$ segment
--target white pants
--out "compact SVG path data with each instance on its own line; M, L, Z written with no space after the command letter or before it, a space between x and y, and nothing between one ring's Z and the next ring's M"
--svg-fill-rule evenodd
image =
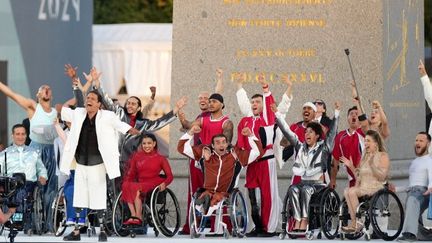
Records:
M87 208L97 210L102 210L106 209L107 194L106 177L106 171L104 163L92 166L86 166L77 164L75 172L74 188L73 207L78 208Z

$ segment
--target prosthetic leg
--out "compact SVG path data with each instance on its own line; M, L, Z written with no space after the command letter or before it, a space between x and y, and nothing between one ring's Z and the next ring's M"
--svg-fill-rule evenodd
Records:
M258 205L258 203L256 197L256 188L250 188L252 189L248 189L248 192L251 205L251 209L252 219L255 225L255 229L250 232L251 233L245 234L249 237L256 237L258 234L259 233L263 232L263 227L261 218L260 213L260 208Z
M99 242L106 242L107 240L107 235L105 231L105 216L106 210L97 210L97 215L100 227L100 233L98 239Z

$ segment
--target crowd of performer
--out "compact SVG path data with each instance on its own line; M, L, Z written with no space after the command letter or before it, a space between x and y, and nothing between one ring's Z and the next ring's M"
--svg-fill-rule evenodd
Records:
M186 157L189 169L188 192L188 206L193 195L206 212L226 198L233 187L239 187L236 176L245 167L245 184L253 226L246 236L251 237L273 237L279 231L282 208L278 185L277 168L292 162L292 180L288 192L295 222L292 230L300 232L307 230L309 205L312 195L319 189L325 187L335 188L337 175L342 163L348 174L348 183L343 195L346 200L351 220L349 225L342 227L344 232L359 232L363 226L356 221L356 209L359 204L359 197L373 194L381 189L390 176L390 160L386 150L386 143L391 137L389 122L379 101L372 101L371 113L367 116L362 97L357 92L356 83L352 83L353 106L342 107L337 101L334 105L334 118L327 117L329 106L320 98L302 104L302 121L288 125L286 121L293 99L292 82L285 76L286 91L277 105L263 74L256 78L263 91L250 97L243 87L244 76L236 77L237 90L236 96L242 117L237 125L224 112L225 106L233 106L224 102L223 91L223 70L216 69L217 82L215 92L204 91L198 94L199 115L193 116L183 111L188 99L183 97L176 101L174 109L156 120L146 118L154 103L156 92L155 86L150 88L152 95L149 103L144 106L140 98L133 96L127 98L124 107L107 95L101 84L101 73L95 68L84 74L84 86L78 76L76 67L65 65L65 73L71 80L73 97L62 105L54 108L52 104L52 91L48 85L41 86L36 94L37 100L24 97L0 82L0 91L13 100L27 112L29 125L17 124L12 127L12 145L4 149L0 155L1 174L6 172L9 176L16 172L26 173L26 187L19 193L20 197L30 196L38 183L43 186L43 202L46 219L44 232L53 233L52 204L58 188L64 185L64 192L67 203L67 224L76 226L72 232L64 237L65 241L80 241L80 227L84 224L88 209L95 210L100 224L99 241L107 241L107 235L104 228L107 203L107 177L112 181L116 192L122 191L122 199L129 207L131 217L125 220L125 225L140 225L145 220L141 217L143 208L142 195L158 187L163 191L173 181L174 177L168 160L158 152L158 144L154 132L178 119L185 134L178 140L178 151ZM410 164L408 192L405 221L400 241L414 241L417 236L418 216L422 207L429 203L429 195L432 191L432 159L429 154L432 126L428 132L418 131L414 145L416 159ZM421 60L418 68L426 102L432 108L432 85ZM0 214L0 223L4 223L17 212L23 212L23 207L3 209ZM347 129L338 132L339 116L347 114ZM179 234L190 234L188 209L185 222ZM29 219L25 219L25 233L31 234L34 227ZM325 165L331 163L331 170L326 172ZM162 179L159 175L160 171L166 175ZM26 138L31 140L27 147ZM233 141L235 133L238 141Z

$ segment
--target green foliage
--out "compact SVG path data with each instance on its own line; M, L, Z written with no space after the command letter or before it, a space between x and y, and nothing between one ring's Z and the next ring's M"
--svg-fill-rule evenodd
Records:
M172 23L173 5L173 0L94 0L94 23L97 24L129 23L135 23L139 22L146 23Z

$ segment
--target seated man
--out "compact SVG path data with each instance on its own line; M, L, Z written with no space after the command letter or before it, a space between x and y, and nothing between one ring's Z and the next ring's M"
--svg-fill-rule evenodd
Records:
M204 213L208 214L208 207L217 206L232 190L236 185L238 176L242 166L246 166L262 155L263 150L260 142L253 134L249 128L244 128L241 135L248 137L249 142L251 146L251 150L243 150L237 147L231 150L228 149L228 143L225 135L221 134L213 136L211 146L200 144L202 145L190 146L193 139L193 135L201 131L200 126L194 125L190 130L181 137L178 146L178 151L183 154L196 161L195 165L203 170L204 174L204 187L197 199L198 203L206 201L208 203L203 205L204 209Z
M45 185L47 180L47 171L44 165L43 165L39 151L31 147L25 145L25 141L27 136L25 128L22 124L15 124L12 129L12 134L13 144L0 153L0 160L1 172L6 174L7 176L11 176L15 173L25 173L26 181L24 188L18 191L16 197L16 201L22 201L26 198L29 198L33 193L34 189L39 181L41 185ZM26 233L31 234L32 225L31 214L25 214L26 218L22 218L25 223L24 228ZM20 205L17 209L17 212L22 213L26 211L32 212L31 211L32 204L28 204L24 205Z
M409 170L409 186L406 192L408 192L405 209L405 219L402 231L402 236L398 238L398 241L403 242L409 242L416 241L417 239L419 216L422 211L428 207L429 196L425 196L432 192L432 159L428 153L428 149L431 142L431 136L425 132L419 132L416 137L414 149L417 158L412 161Z

